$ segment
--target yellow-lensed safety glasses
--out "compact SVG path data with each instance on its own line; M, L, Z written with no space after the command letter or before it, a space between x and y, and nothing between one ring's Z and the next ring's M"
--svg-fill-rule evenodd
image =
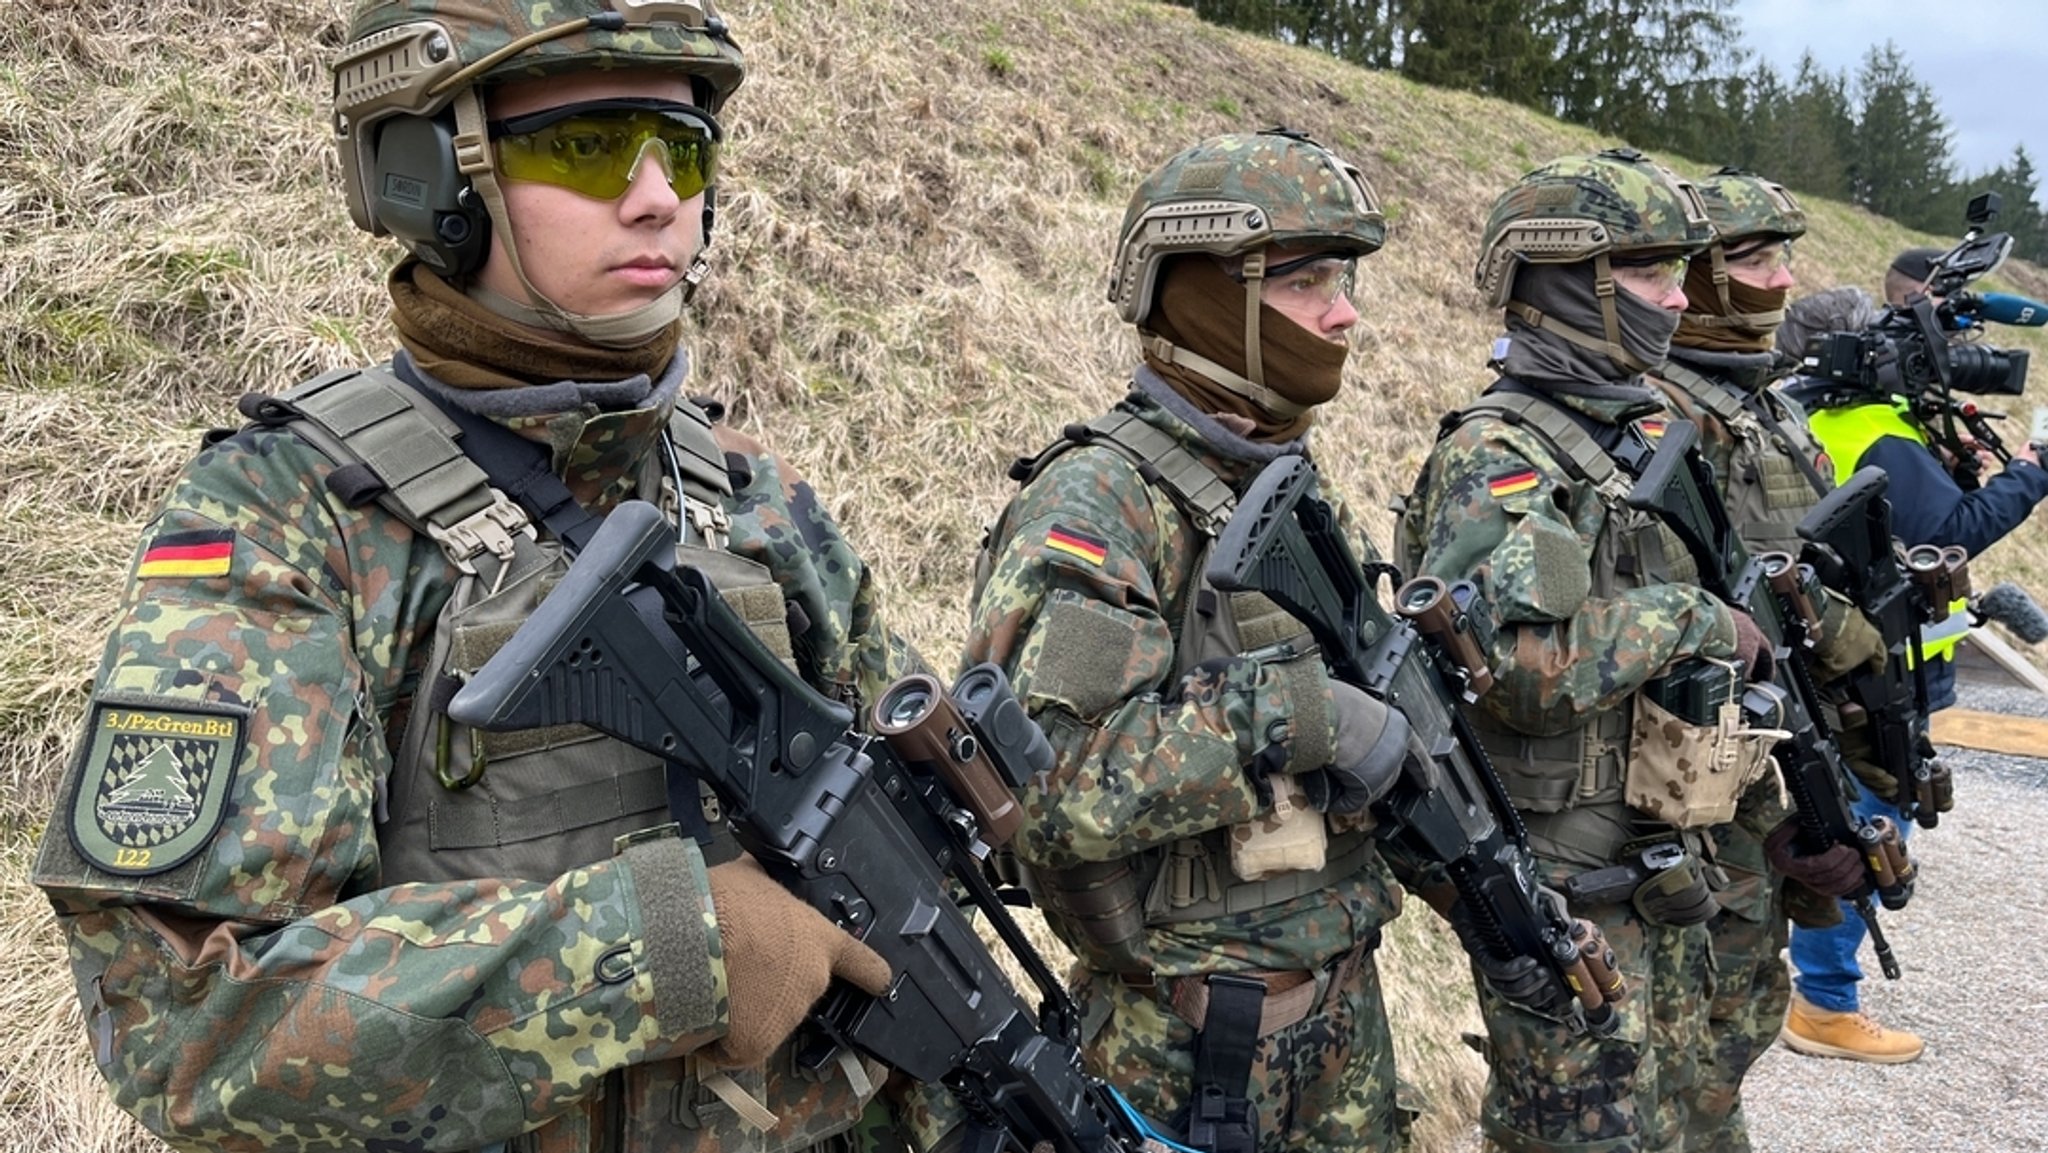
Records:
M606 201L624 195L652 143L678 199L687 200L699 194L715 179L722 129L708 111L675 101L646 98L615 98L579 102L487 123L488 137L494 143L497 172L506 179L546 183Z

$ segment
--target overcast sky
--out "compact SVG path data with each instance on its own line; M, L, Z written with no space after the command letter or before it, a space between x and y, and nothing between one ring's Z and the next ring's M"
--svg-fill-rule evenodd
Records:
M2043 81L2048 78L2048 3L2028 0L1734 0L1746 46L1789 81L1803 52L1810 51L1824 68L1854 76L1870 47L1890 40L1899 47L1917 79L1931 88L1952 131L1952 161L1959 175L1987 170L2008 161L2015 144L2024 144L2039 173L2048 161L2048 116L2043 115Z

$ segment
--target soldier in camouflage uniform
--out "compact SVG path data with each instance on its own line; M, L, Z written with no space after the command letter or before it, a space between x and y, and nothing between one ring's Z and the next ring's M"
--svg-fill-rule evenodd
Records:
M1360 691L1328 679L1303 626L1261 595L1222 595L1202 578L1210 548L1244 486L1264 463L1305 450L1316 407L1335 397L1347 356L1356 260L1381 246L1385 228L1371 188L1355 168L1304 137L1278 131L1213 138L1175 156L1141 183L1123 217L1110 297L1138 331L1144 355L1128 395L1112 409L1012 470L1024 486L992 527L980 568L965 662L999 661L1056 749L1057 766L1021 791L1028 817L1014 847L1051 925L1080 958L1073 976L1089 1067L1204 1149L1386 1150L1399 1142L1390 1040L1372 951L1399 898L1370 836L1364 808L1390 785L1408 744L1406 721Z
M93 1055L120 1105L182 1149L779 1150L820 1145L857 1121L879 1073L855 1060L805 1075L784 1041L835 975L880 993L890 972L873 952L784 892L706 814L677 813L698 835L678 834L659 762L585 729L480 734L446 717L448 695L525 617L563 568L562 527L637 495L663 504L686 530L684 551L812 685L850 702L879 690L912 659L881 627L870 577L809 486L778 458L682 398L690 361L678 344L683 302L702 271L723 104L743 79L743 59L709 2L602 5L377 1L360 7L335 70L342 169L355 222L407 247L389 282L401 347L391 362L244 401L251 425L213 438L183 471L138 551L64 792L34 870L65 932ZM462 442L534 462L514 487L450 439L460 421ZM507 497L560 495L545 516Z
M1473 405L1450 416L1401 514L1403 571L1475 582L1494 623L1489 648L1497 683L1468 713L1526 824L1543 879L1603 930L1633 991L1611 1036L1583 1035L1505 1002L1484 980L1478 984L1490 1069L1480 1126L1489 1150L1641 1153L1682 1148L1684 1107L1712 991L1705 921L1714 913L1711 827L1732 816L1737 785L1763 771L1765 740L1703 725L1650 701L1646 689L1664 673L1693 668L1733 688L1769 660L1757 625L1692 583L1696 571L1671 530L1622 501L1668 414L1640 374L1663 361L1686 298L1680 290L1688 259L1711 239L1696 190L1634 151L1615 150L1555 161L1526 175L1497 201L1486 227L1474 279L1490 303L1505 308L1507 332L1493 344L1492 366L1502 378ZM1701 757L1714 757L1715 773L1691 771Z
M1666 363L1651 376L1674 414L1695 423L1730 516L1751 555L1772 551L1799 552L1796 524L1833 485L1831 464L1807 430L1804 414L1769 387L1797 366L1772 347L1791 287L1793 242L1807 231L1804 212L1783 186L1737 170L1724 169L1697 183L1715 238L1688 266L1684 310ZM1733 1153L1750 1149L1740 1098L1741 1079L1777 1036L1790 999L1790 975L1781 954L1787 943L1788 902L1800 917L1840 917L1838 898L1859 886L1863 871L1854 849L1838 845L1817 856L1793 855L1794 821L1777 780L1767 776L1742 795L1734 822L1714 827L1716 859L1730 880L1716 895L1722 910L1710 922L1716 989L1707 1024L1709 1046L1687 1099L1687 1150ZM1847 601L1830 592L1822 610L1821 642L1812 656L1816 679L1825 682L1865 660L1884 658L1881 637Z

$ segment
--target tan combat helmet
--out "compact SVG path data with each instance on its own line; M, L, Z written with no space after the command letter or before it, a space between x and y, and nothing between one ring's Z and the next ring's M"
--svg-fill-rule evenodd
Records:
M597 319L567 314L533 288L511 242L480 90L494 83L586 70L639 67L691 76L706 124L718 139L717 113L744 78L745 60L711 0L554 0L546 5L500 0L358 0L345 43L334 65L334 127L350 214L357 226L377 235L392 235L427 267L446 278L462 278L483 265L494 226L515 271L546 317L597 343L638 343L632 333L671 321L704 273L702 258L685 275L681 291L644 307L656 315ZM715 192L707 188L704 227L708 241Z
M1765 331L1774 330L1786 317L1783 308L1767 313L1737 314L1729 293L1728 255L1731 250L1739 253L1759 242L1789 242L1807 233L1806 215L1791 192L1781 185L1732 166L1726 166L1699 181L1697 186L1715 236L1704 255L1711 263L1711 276L1719 308L1711 313L1704 309L1688 309L1688 323L1703 328L1737 327Z
M1276 129L1250 134L1227 135L1205 140L1168 160L1141 183L1128 203L1110 273L1108 295L1122 319L1138 326L1147 350L1159 359L1184 366L1282 416L1298 415L1303 409L1265 387L1259 340L1260 295L1267 246L1282 245L1357 257L1378 250L1385 240L1386 228L1376 195L1360 171L1302 133ZM1158 296L1161 269L1169 258L1193 253L1244 261L1246 377L1166 341L1146 328Z
M1612 271L1615 261L1692 255L1713 239L1704 204L1695 185L1634 150L1625 148L1556 160L1525 175L1496 201L1484 231L1473 281L1489 304L1503 308L1531 324L1642 372L1648 369L1622 347ZM1571 264L1592 261L1605 332L1602 339L1572 329L1514 296L1517 269L1529 263Z

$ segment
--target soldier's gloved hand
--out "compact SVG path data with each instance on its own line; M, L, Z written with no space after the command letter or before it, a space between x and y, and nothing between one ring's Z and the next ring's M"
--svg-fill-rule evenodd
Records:
M1460 899L1451 909L1447 920L1488 987L1499 997L1519 1009L1552 1019L1563 1019L1570 1014L1575 997L1567 986L1535 957L1521 956L1503 959L1495 956L1477 932L1464 901Z
M840 977L877 996L887 991L892 971L881 956L785 890L750 856L745 855L710 869L708 876L723 947L727 978L729 1029L725 1037L702 1052L713 1064L744 1068L759 1065L794 1032L834 977Z
M1328 766L1297 773L1312 806L1325 813L1344 814L1360 812L1385 795L1397 779L1409 754L1411 728L1405 716L1362 690L1341 681L1329 680L1335 748Z
M1748 680L1758 682L1772 680L1775 670L1771 644L1753 618L1743 610L1731 608L1736 630L1736 651L1733 657L1748 670Z
M1821 637L1815 649L1814 674L1823 683L1834 680L1865 666L1874 672L1883 670L1887 654L1882 635L1863 612L1837 594L1828 592L1821 610Z
M1836 843L1819 854L1801 855L1796 852L1794 842L1799 831L1796 819L1788 819L1770 832L1764 839L1765 855L1772 868L1790 880L1825 897L1841 898L1853 895L1864 883L1864 865L1860 854L1849 846Z

